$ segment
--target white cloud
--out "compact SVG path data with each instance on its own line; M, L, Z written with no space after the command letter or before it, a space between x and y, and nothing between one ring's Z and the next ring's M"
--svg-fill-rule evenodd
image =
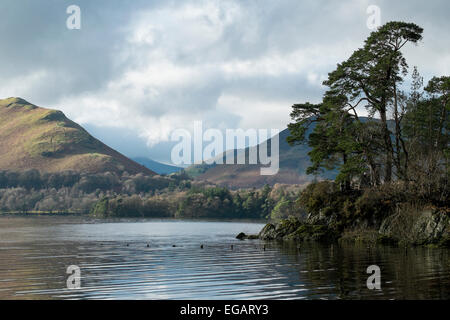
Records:
M29 12L20 10L21 16L9 15L3 19L4 26L0 31L4 45L0 51L0 76L5 80L0 87L0 96L21 96L33 103L61 109L70 117L79 123L100 127L133 130L137 136L144 137L151 146L168 140L170 132L176 128L190 128L193 121L203 120L205 126L223 128L284 128L288 122L291 104L303 101L318 102L323 92L322 82L338 63L346 59L356 49L361 46L370 32L366 26L368 4L380 5L383 22L395 19L415 22L425 28L424 42L417 47L405 50L410 65L417 65L424 75L448 74L450 65L449 44L445 41L449 24L447 17L448 3L444 1L434 1L431 11L428 4L417 1L352 0L348 1L249 0L151 1L138 0L125 4L121 1L111 0L107 8L95 2L79 0L83 15L83 29L76 33L66 31L63 17L61 30L56 17L60 9L51 2L44 12L38 11L40 7L31 2ZM31 21L32 28L18 21Z
M272 129L278 129L283 130L289 122L289 112L286 112L291 105L291 101L269 101L252 97L235 96L228 94L224 94L219 98L217 112L230 112L239 116L241 120L239 123L239 128L252 128L257 129L261 128Z
M2 81L2 85L0 87L0 97L33 97L33 93L35 93L37 88L48 79L48 73L44 70L37 70L28 74L20 75L13 75L9 77L7 81Z
M176 7L165 7L138 13L126 28L126 44L117 59L129 66L99 90L78 96L68 96L59 103L80 123L99 123L104 126L135 128L140 135L147 138L150 146L162 141L167 141L170 131L196 120L202 120L214 127L271 127L283 129L289 121L289 108L295 101L288 97L267 99L259 94L255 84L249 84L248 90L238 84L244 80L255 83L260 82L269 87L272 83L283 83L283 77L290 75L305 86L320 88L328 68L352 50L354 44L348 41L335 50L325 45L316 44L310 46L302 42L285 52L273 47L266 47L258 24L260 17L249 15L249 8L240 7L239 2L203 1L189 3ZM248 57L232 52L240 49L225 35L239 27L240 31L239 44L255 44L261 41L261 50L257 55ZM246 29L247 21L251 28Z

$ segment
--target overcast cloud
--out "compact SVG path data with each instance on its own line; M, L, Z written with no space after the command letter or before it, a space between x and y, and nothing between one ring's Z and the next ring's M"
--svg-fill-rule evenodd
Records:
M407 48L405 53L410 65L417 65L427 81L433 75L450 74L449 0L414 1L314 0L277 0L139 1L109 1L1 0L0 9L3 14L0 20L0 74L1 78L0 97L20 96L37 105L60 109L68 116L86 127L98 137L130 156L145 156L168 162L170 155L168 140L174 128L190 128L194 120L203 120L205 127L230 128L286 128L291 105L303 101L318 102L324 90L321 83L336 64L348 58L370 33L366 26L368 5L374 4L380 6L382 23L393 20L413 21L424 28L424 41L417 46ZM66 9L71 3L81 7L82 30L66 29Z

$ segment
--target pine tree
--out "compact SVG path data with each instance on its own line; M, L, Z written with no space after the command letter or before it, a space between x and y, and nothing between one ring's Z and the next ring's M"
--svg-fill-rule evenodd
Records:
M323 83L331 89L326 94L330 96L343 96L347 97L346 107L347 111L357 113L357 108L361 103L365 103L370 115L378 115L380 119L383 133L385 164L384 180L387 182L391 181L394 156L394 148L392 141L387 119L389 106L393 106L394 110L398 110L396 97L398 84L403 81L402 76L406 74L408 66L400 50L409 42L416 43L422 39L423 29L413 23L395 22L389 22L371 34L365 42L364 47L355 51L349 59L338 65L336 70L329 74L328 80Z

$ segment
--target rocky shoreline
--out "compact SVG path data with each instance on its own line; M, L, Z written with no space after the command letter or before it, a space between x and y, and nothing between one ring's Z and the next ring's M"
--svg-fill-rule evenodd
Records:
M426 209L406 219L404 214L400 213L390 215L378 222L370 221L356 221L351 228L339 229L339 223L331 216L325 217L309 215L306 219L302 219L295 217L291 217L275 222L268 223L260 232L258 235L247 235L241 232L236 238L241 240L250 239L259 239L269 241L288 241L301 242L308 241L327 242L364 243L394 245L420 245L446 247L450 247L450 213L447 208L439 209Z

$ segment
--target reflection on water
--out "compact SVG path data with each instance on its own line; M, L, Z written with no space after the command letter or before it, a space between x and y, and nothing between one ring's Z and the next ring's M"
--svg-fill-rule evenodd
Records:
M0 298L7 299L450 299L450 263L448 250L421 248L400 249L387 247L323 246L313 244L297 246L288 244L266 243L256 240L242 242L233 238L238 232L257 233L263 225L259 223L162 221L118 222L84 221L79 218L57 218L53 217L23 218L1 217L0 222ZM371 291L366 288L366 267L375 264L381 268L382 291ZM81 269L81 289L73 290L66 289L66 270L69 265L78 265Z

